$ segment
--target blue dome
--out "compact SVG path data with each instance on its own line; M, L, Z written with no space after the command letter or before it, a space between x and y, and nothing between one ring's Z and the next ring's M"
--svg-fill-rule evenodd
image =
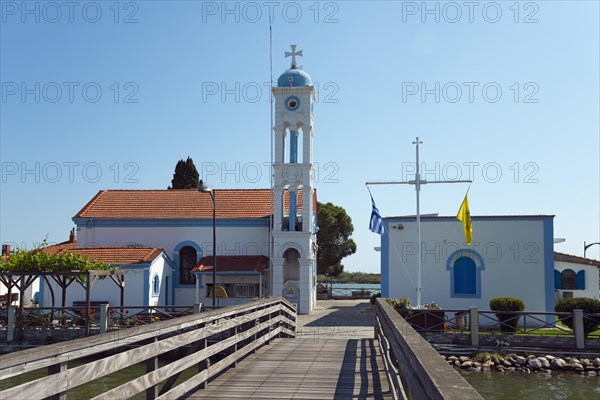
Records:
M312 85L312 81L310 77L307 73L302 70L296 69L289 69L282 74L278 79L277 83L278 87L295 87L310 86Z

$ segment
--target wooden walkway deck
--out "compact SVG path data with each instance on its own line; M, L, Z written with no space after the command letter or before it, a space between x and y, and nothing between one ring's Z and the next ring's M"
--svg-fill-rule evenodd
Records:
M297 339L277 339L270 345L263 347L215 380L209 383L207 388L198 391L188 398L195 399L387 399L392 398L386 374L384 370L377 343L373 339L373 316L368 302L352 301L321 301L317 310L310 316L299 316L298 327L299 334Z

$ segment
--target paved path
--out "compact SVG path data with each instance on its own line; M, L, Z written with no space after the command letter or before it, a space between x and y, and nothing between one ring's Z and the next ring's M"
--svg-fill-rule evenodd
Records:
M270 345L264 346L208 385L208 389L200 390L189 398L196 399L371 399L391 399L387 378L382 363L377 343L373 339L373 314L369 301L347 300L319 301L316 310L310 315L302 315L298 317L298 334L296 339L277 339Z

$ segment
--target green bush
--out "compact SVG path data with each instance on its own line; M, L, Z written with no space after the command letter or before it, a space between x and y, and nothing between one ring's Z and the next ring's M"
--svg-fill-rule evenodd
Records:
M525 309L525 305L521 299L510 297L498 297L490 299L490 310L497 311L511 311L509 312L522 311ZM513 333L517 330L518 321L520 316L512 313L506 313L499 312L494 313L500 322L500 328L503 333Z
M381 293L379 292L377 293L373 293L375 294L371 295L370 299L370 303L373 305L375 305L376 299L377 298L381 297Z
M395 299L389 298L385 300L391 305L391 306L397 310L402 309L400 310L405 310L410 309L410 298L406 297L400 297L402 298Z
M558 301L555 306L555 311L560 312L571 312L575 309L582 309L584 313L600 313L600 301L592 298L565 298ZM597 329L600 325L600 316L595 317L585 317L583 323L584 332L585 338L591 332ZM561 321L573 330L573 321L571 316Z

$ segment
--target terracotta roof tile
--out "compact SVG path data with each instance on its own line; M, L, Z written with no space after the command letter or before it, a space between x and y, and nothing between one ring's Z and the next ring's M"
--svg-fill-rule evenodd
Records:
M66 242L57 243L59 244L50 245L44 248L43 251L49 254L56 254L66 249L73 249L77 247L77 245L76 241L64 241Z
M217 255L217 272L238 272L242 271L247 272L253 271L262 273L268 267L269 259L265 256L221 256ZM191 272L205 272L212 271L213 267L213 256L207 256L202 258Z
M103 190L96 194L73 218L114 218L137 219L141 218L164 219L212 218L212 200L209 193L201 193L196 190ZM267 218L271 215L272 197L270 189L215 189L217 218ZM285 210L289 209L289 197L286 194L284 204ZM302 196L301 193L298 197L298 210L302 209Z
M572 255L558 252L554 252L554 261L561 261L568 262L585 265L592 265L600 268L600 261L598 260L591 259Z
M164 250L160 248L126 247L87 247L85 248L75 248L63 249L57 252L61 254L67 252L81 255L91 259L110 264L122 264L126 265L131 264L138 264L149 263L155 260Z

